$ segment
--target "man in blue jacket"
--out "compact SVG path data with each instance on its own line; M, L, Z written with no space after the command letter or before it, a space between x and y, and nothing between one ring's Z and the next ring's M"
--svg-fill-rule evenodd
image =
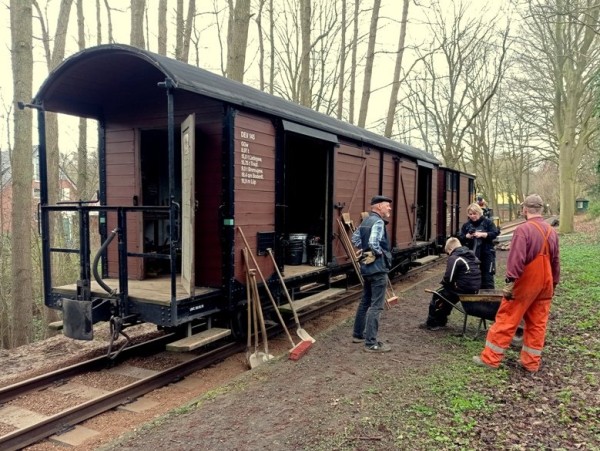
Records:
M459 294L473 294L479 291L481 284L481 277L480 262L475 256L473 252L466 247L462 246L459 239L452 237L447 240L445 247L445 252L449 254L446 271L442 280L442 285L437 291L442 296L454 304L459 301ZM418 327L430 330L438 330L445 326L453 307L434 293L430 303L427 321Z
M371 213L362 222L352 235L352 242L357 248L362 250L361 262L360 267L364 282L363 296L356 312L353 335L353 343L365 343L364 351L379 353L391 351L390 346L378 340L378 334L379 320L385 304L386 288L388 281L388 272L391 267L392 258L386 230L387 220L390 216L392 199L385 196L379 195L373 197L371 201Z

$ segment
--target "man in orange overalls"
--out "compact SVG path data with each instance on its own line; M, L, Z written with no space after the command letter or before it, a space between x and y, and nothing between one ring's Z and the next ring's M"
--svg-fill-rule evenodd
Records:
M519 363L527 372L535 372L539 370L552 297L560 276L559 250L558 237L554 229L542 219L542 215L544 204L540 196L536 194L528 195L522 205L522 212L528 221L518 227L513 234L506 270L506 285L503 291L503 298L494 322L487 335L485 347L480 356L473 357L473 361L477 364L493 368L498 368L506 350L510 345L514 334L522 319L525 323L522 346Z

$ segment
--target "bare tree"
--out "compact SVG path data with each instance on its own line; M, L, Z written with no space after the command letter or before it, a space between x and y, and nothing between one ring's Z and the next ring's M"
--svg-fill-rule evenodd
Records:
M269 93L273 94L274 90L275 70L275 43L274 39L275 33L275 26L274 9L273 0L269 0L269 11L270 43L270 65L269 88Z
M13 196L12 201L12 273L13 327L9 346L14 347L29 343L32 338L32 316L33 306L32 283L31 227L32 219L32 198L31 194L33 173L32 152L32 119L30 110L14 110L14 147L11 157ZM15 102L31 99L32 94L33 57L32 46L32 0L11 0L10 7L12 50L13 90Z
M498 17L486 18L480 15L468 17L466 7L461 3L455 7L453 18L447 15L436 0L428 12L433 16L428 23L431 40L429 47L434 52L424 55L422 50L417 50L422 66L422 71L416 74L408 85L411 95L416 101L416 108L411 112L422 131L427 127L428 133L423 138L429 141L431 134L438 139L434 144L446 165L453 168L464 169L465 144L464 140L472 122L494 96L502 78L507 50L508 26L502 33L500 43L495 46ZM477 106L472 105L473 96L468 96L468 87L472 85L470 77L479 72L486 73L479 97L483 99ZM489 53L489 48L498 48L497 53Z
M191 38L191 32L194 27L195 13L195 0L189 0L187 18L184 27L183 40L181 50L181 54L176 58L180 60L188 63L189 55L189 50Z
M546 109L552 112L553 133L558 153L560 177L560 230L565 233L572 232L577 184L577 170L586 152L592 146L598 130L597 110L599 101L597 79L600 68L600 0L528 0L525 9L521 11L524 23L521 59L523 63L522 68L536 85L532 87L538 100L536 109Z
M303 58L301 22L301 13L302 4L295 0L286 2L275 28L277 43L276 59L278 68L279 82L275 87L275 92L281 96L295 102L300 103L302 70ZM315 108L324 97L330 97L324 94L321 88L326 78L328 82L334 83L331 72L324 74L324 64L327 59L336 62L338 61L337 53L333 56L332 49L335 44L334 35L339 26L339 22L335 6L332 2L322 1L317 4L318 11L313 15L315 19L312 23L311 42L309 47L310 59L319 63L312 66L309 72L309 92L317 91L317 102L311 97L309 106ZM331 104L328 100L328 108ZM315 88L316 83L320 85ZM334 69L333 73L337 74Z
M265 0L259 0L259 6L257 15L255 20L257 25L259 40L259 68L258 66L259 74L259 89L264 91L265 87L264 65L265 57L265 46L264 44L266 36L262 26L262 19L263 11Z
M346 49L346 16L347 0L342 0L341 13L342 13L341 24L341 42L340 46L339 77L338 95L337 114L337 118L342 120L343 107L344 103L345 75Z
M227 39L227 64L226 73L228 78L242 82L244 77L246 53L248 37L249 22L251 17L250 10L250 0L236 0L234 7L233 0L228 0L229 8L229 15Z
M381 0L373 0L373 6L369 31L369 36L368 47L366 57L366 63L364 71L364 77L358 123L358 127L365 127L371 91L371 80L375 55L375 47L378 27L379 13L381 2Z
M102 42L102 28L101 26L102 22L101 17L101 13L100 0L96 0L96 42L99 46Z
M158 53L162 55L166 55L167 51L167 0L159 0L158 13Z
M392 132L397 105L398 98L398 94L400 87L400 77L404 52L406 32L407 30L407 21L409 4L409 0L403 0L402 18L401 18L399 38L394 75L392 87L386 120L384 135L388 138L392 136Z
M130 44L141 49L145 49L146 48L143 28L146 5L146 0L130 0L131 16Z
M359 40L359 0L355 0L354 4L353 27L353 34L351 48L351 65L350 82L349 105L349 122L354 124L355 97L356 89L356 79L357 57L357 51Z
M299 83L300 91L300 104L311 108L312 100L310 73L311 34L311 0L300 0L300 20L301 42L301 67Z

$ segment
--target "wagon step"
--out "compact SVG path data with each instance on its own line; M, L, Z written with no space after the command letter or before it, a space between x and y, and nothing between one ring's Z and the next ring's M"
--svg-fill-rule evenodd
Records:
M343 288L331 288L315 294L294 302L295 311L299 311L308 307L318 302L322 301L347 290ZM292 309L288 302L288 304L283 304L279 306L279 311L292 314Z
M433 255L429 255L415 260L411 262L411 266L422 266L438 259L439 259L439 256Z
M212 328L184 338L171 343L167 344L166 351L183 352L191 351L200 347L208 344L230 335L231 331L230 329L216 328Z

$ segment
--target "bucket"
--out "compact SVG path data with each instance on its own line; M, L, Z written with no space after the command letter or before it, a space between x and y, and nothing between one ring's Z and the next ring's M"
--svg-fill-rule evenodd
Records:
M323 253L324 246L321 244L308 244L308 260L310 265L319 267L320 266L324 266L324 251Z
M286 264L291 265L299 265L304 264L308 262L307 254L306 241L309 234L301 233L290 233L288 237L288 244L286 258Z

